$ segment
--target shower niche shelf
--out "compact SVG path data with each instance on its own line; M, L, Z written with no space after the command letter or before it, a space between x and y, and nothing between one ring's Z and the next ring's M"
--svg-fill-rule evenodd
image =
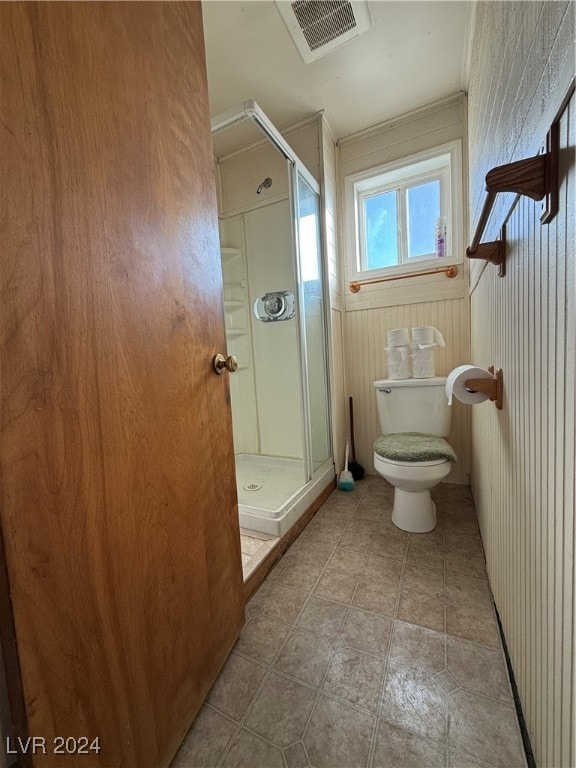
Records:
M230 247L223 247L221 251L221 260L223 277L225 322L228 353L236 356L239 362L238 370L247 369L250 363L250 348L248 302L247 279L247 271L243 252L240 248Z

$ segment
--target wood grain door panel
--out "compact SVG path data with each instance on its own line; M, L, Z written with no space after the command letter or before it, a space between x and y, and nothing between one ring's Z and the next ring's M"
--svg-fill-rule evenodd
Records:
M35 755L35 766L167 766L235 640L243 620L242 580L228 382L211 371L212 355L225 349L221 276L200 6L196 3L11 3L0 6L1 144L0 385L1 389L0 510L29 733L38 736L100 736L101 753L81 758Z

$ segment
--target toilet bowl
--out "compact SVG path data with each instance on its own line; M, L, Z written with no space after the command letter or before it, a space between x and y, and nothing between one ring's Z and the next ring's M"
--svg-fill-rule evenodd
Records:
M434 377L429 379L381 380L374 382L382 435L374 443L374 469L395 488L392 521L399 529L415 533L422 533L432 531L436 524L436 509L429 490L447 477L456 458L456 454L444 437L449 434L451 410L445 394L445 377Z
M444 459L416 462L408 462L392 460L374 453L374 469L395 488L392 521L397 527L408 532L421 533L428 532L434 529L436 525L436 507L431 498L430 489L438 484L449 474L451 467L451 460Z

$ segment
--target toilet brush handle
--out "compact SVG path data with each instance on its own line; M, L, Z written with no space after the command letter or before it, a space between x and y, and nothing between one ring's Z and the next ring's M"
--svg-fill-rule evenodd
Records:
M355 452L354 424L353 404L353 400L352 396L349 396L349 403L350 425L351 451L352 460L354 460L356 455Z

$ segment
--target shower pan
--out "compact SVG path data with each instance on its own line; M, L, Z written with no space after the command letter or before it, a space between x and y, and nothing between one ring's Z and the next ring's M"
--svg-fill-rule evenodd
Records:
M212 129L219 204L219 220L228 354L236 355L239 367L230 380L240 526L279 537L287 531L336 476L331 447L328 363L328 335L326 283L321 243L319 185L291 147L255 102L251 101L212 120Z

